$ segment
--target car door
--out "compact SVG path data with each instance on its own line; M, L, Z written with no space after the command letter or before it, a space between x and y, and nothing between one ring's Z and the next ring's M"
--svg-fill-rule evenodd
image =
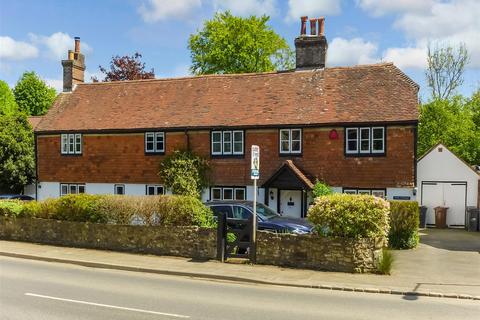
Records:
M210 208L212 211L214 215L214 216L218 218L219 214L225 214L227 217L228 218L232 219L233 218L232 211L232 207L229 205L212 205L214 206L210 206Z

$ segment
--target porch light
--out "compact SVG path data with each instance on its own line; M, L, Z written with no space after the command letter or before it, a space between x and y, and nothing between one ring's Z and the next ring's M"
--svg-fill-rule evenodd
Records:
M271 190L270 189L269 196L270 194L270 199L273 200L274 198L274 192Z

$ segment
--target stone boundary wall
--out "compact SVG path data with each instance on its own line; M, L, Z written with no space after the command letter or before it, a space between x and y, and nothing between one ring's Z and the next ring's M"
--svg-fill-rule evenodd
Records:
M264 232L258 232L257 237L258 238L256 255L257 263L289 267L333 271L361 273L372 272L376 271L377 264L382 254L382 249L384 244L383 240L365 239L358 240L337 238L326 238L313 235L307 235L279 234Z
M211 229L196 227L131 226L127 225L114 225L64 221L32 218L14 218L0 217L0 239L5 240L22 241L64 246L99 249L149 254L179 256L200 259L216 259L216 229ZM361 273L366 272L375 272L377 263L382 253L383 241L378 241L371 239L355 240L349 239L326 238L313 235L278 234L260 231L257 234L257 263L262 264L298 268L332 271Z
M0 217L0 239L5 240L23 241L64 246L99 249L161 255L188 257L200 259L216 259L216 229L193 227L134 226L126 225L115 225L75 222L33 218L29 219Z

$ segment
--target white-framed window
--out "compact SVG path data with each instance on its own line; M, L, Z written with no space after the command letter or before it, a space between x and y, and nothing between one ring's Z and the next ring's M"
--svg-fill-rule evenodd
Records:
M85 185L83 184L67 184L62 183L61 185L60 183L60 196L63 196L69 194L76 194L85 193Z
M164 153L165 151L165 133L163 132L146 132L145 135L145 152L148 153Z
M362 195L371 195L371 190L360 189L357 194Z
M386 194L385 190L381 189L373 189L371 194L376 197L382 198L385 199L386 195Z
M355 189L345 189L344 188L343 193L348 194L357 194L357 190Z
M359 128L346 128L345 141L345 153L348 154L385 154L385 127L361 127Z
M125 193L125 185L123 184L115 184L114 187L114 194L117 195L124 195Z
M280 132L279 142L280 146L280 154L300 154L302 151L302 129L281 129Z
M165 190L163 185L146 185L146 195L163 195Z
M348 194L368 195L372 195L376 197L384 198L385 200L386 194L386 190L384 189L363 189L349 188L345 188L344 190L343 188L343 193Z
M244 187L212 187L211 190L211 199L212 201L227 200L246 200L246 188Z
M82 154L82 134L76 133L78 134L61 134L61 154L75 155L79 155Z
M232 131L212 131L211 136L211 155L244 155L244 132L241 130L234 130Z
M385 151L385 128L383 127L372 127L372 153L384 153Z

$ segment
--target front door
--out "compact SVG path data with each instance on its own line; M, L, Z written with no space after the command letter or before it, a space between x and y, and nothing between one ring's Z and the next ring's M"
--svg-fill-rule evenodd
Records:
M280 213L284 216L299 218L301 218L302 208L302 191L298 190L279 190L280 194Z

